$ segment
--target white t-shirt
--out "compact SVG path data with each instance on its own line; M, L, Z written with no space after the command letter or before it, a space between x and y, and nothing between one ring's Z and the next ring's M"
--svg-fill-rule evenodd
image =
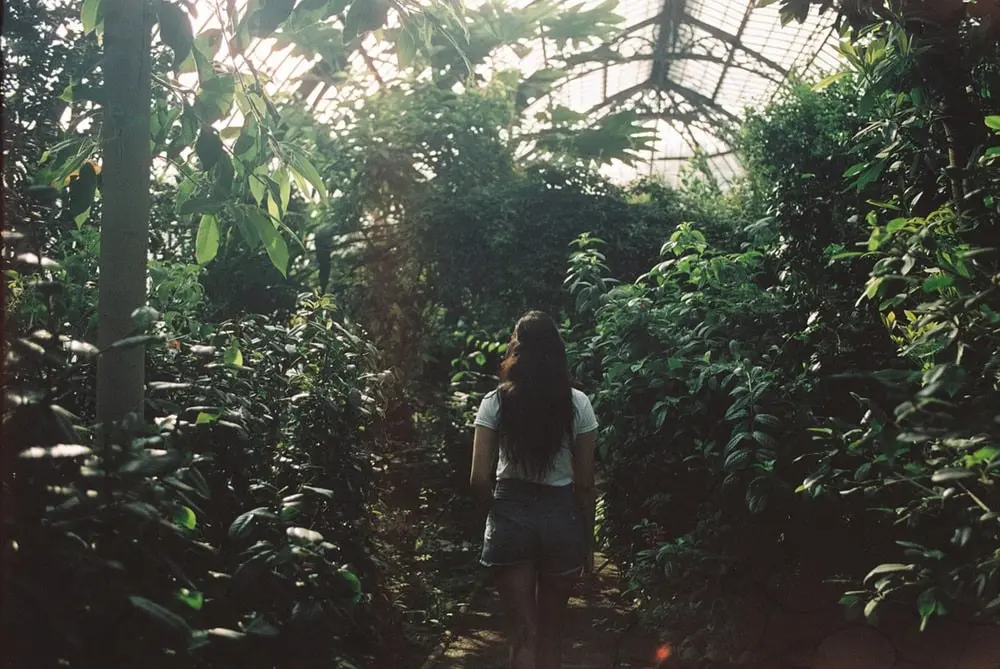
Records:
M555 456L551 468L543 479L534 479L524 472L518 471L505 457L503 448L500 448L497 476L498 480L508 478L530 480L552 486L563 486L573 483L572 444L569 438L565 438L562 447ZM598 428L598 423L590 401L585 393L572 388L572 395L574 410L574 437L594 431ZM494 430L500 430L500 401L498 391L494 390L486 395L480 405L474 424Z

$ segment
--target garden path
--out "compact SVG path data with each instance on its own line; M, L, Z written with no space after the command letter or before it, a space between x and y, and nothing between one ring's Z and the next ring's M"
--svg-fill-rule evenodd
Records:
M563 669L650 669L658 665L659 655L665 655L665 650L659 650L655 640L642 633L622 598L619 570L611 561L599 554L596 559L597 570L595 576L579 583L569 602L564 637ZM475 595L448 639L424 664L424 669L505 669L506 645L504 634L504 616L494 588L484 587Z

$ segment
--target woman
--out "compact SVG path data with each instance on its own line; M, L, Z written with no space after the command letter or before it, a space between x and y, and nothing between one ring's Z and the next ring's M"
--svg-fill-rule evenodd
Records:
M491 499L492 464L499 455L481 562L492 570L502 600L514 623L508 667L516 669L524 659L534 655L536 669L559 669L561 652L561 622L572 587L582 570L593 570L594 484L594 456L597 421L587 395L571 387L564 343L553 320L545 314L534 310L519 319L502 365L500 386L483 398L475 422L471 484L483 501Z

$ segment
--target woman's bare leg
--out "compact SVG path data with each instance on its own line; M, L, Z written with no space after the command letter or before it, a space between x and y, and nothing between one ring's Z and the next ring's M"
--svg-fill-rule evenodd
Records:
M538 636L536 658L536 669L561 669L561 651L562 629L567 603L575 583L579 577L578 572L573 574L556 576L539 575L537 596Z
M501 601L507 612L511 623L509 669L534 669L536 666L534 661L538 635L538 613L536 605L536 574L533 564L525 564L495 568L495 578Z

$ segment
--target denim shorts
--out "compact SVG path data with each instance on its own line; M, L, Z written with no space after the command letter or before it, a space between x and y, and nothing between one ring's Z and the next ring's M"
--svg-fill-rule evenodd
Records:
M504 479L497 482L493 500L486 524L481 562L484 566L493 567L532 563L539 573L554 575L572 574L584 566L586 551L586 537L582 518L577 506L572 485L555 487L516 479Z

